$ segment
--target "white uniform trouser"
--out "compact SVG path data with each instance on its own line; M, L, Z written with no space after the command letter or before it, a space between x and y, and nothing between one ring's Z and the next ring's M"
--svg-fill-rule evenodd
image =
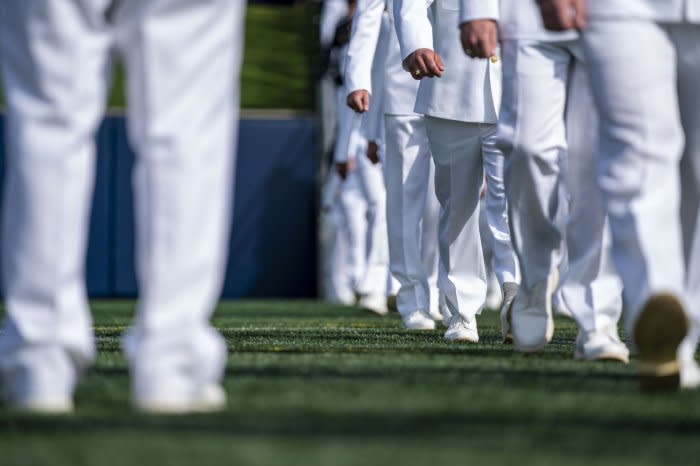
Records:
M440 206L435 191L435 171L434 162L430 153L429 157L430 169L427 183L426 198L421 225L421 247L420 252L423 265L423 269L428 275L427 279L430 292L430 311L432 316L444 315L447 311L444 301L439 291L438 282L439 259L438 236L438 227L440 210ZM429 147L426 132L425 140Z
M484 152L483 162L486 185L486 193L482 200L489 232L490 248L492 256L494 272L501 287L505 283L520 283L520 271L518 261L512 243L509 224L508 209L504 179L504 172L505 158L499 149L497 153Z
M383 167L381 163L373 164L366 155L366 149L356 155L356 173L358 181L367 202L367 245L366 267L364 275L358 286L357 292L363 295L387 295L390 284L389 279L389 258L386 211L386 191L384 183Z
M440 262L438 285L445 298L448 309L453 316L458 314L470 320L483 309L487 288L485 268L479 228L479 196L483 181L485 161L503 156L496 146L495 138L496 128L493 124L468 123L431 117L425 117L430 145L435 165L435 181L436 193L441 206L439 222L439 240Z
M563 237L559 224L566 207L559 184L564 182L560 162L566 160L571 203L566 229L566 242L568 265L561 294L565 307L571 311L580 328L587 330L601 330L617 323L621 312L621 289L620 282L607 256L609 252L605 245L606 224L602 198L594 177L594 155L584 128L596 125L591 106L586 106L587 98L584 63L578 42L505 41L503 45L504 89L499 127L499 145L506 155L506 182L513 239L520 261L524 289L529 290L547 277L551 270L558 267ZM570 123L567 131L566 118Z
M365 197L360 188L356 170L352 170L340 186L340 197L339 202L341 214L343 221L342 227L347 243L347 264L353 292L357 291L366 271L368 226L367 225L367 203Z
M686 156L697 166L700 131L700 96L697 91L700 74L700 55L697 45L700 40L700 27L696 25L660 25L652 22L616 20L612 21L593 21L583 40L587 60L590 64L591 82L601 118L599 178L604 193L613 236L613 257L625 287L627 329L631 332L640 309L652 293L670 292L682 297L684 279L684 264L680 215L679 163L684 149L684 131ZM687 309L697 322L699 309L697 299L700 288L698 273L700 254L696 247L689 249L688 291L689 297ZM697 232L688 227L688 244L698 245Z
M419 309L429 311L438 307L437 273L437 221L439 214L439 204L434 193L434 166L431 156L424 118L418 115L385 115L386 148L385 175L387 194L387 222L389 238L390 264L391 272L401 284L397 297L398 310L403 316Z
M486 308L494 309L499 308L502 295L501 285L495 273L493 252L492 248L493 244L493 240L486 214L486 204L482 192L482 197L480 203L479 225L487 277L487 293Z
M137 270L141 297L133 327L124 345L132 368L135 396L160 396L162 400L187 397L202 384L214 383L221 377L226 359L225 342L208 322L219 295L225 265L231 207L234 137L238 94L233 83L238 80L244 2L227 0L183 1L166 0L122 1L106 24L108 0L4 0L0 20L2 69L8 103L7 123L8 163L4 199L2 259L7 315L0 340L0 363L10 392L27 390L37 396L70 396L80 370L93 359L95 351L84 281L84 266L95 160L94 135L104 109L111 46L118 45L128 68L129 135L138 155L133 180L137 209Z
M354 304L354 290L352 286L352 279L350 274L348 244L345 228L345 220L342 214L339 200L322 212L321 219L321 237L323 257L322 265L323 269L321 286L323 291L323 299L330 303L349 305Z
M321 277L321 286L323 297L327 302L351 305L354 301L354 292L350 275L348 244L348 237L345 226L345 219L341 208L340 193L341 181L336 171L332 170L328 174L326 182L324 183L320 218L319 237L322 270Z

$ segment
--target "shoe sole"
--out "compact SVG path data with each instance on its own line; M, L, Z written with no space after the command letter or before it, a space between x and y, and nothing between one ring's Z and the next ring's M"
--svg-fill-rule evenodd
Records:
M138 411L144 414L155 415L177 415L200 414L212 413L222 411L225 407L225 403L221 404L201 404L197 403L189 404L174 404L162 403L147 402L143 403L135 403L134 408Z
M59 416L72 414L74 411L74 404L70 401L61 402L59 401L54 402L36 401L22 401L20 402L11 402L7 404L8 408L12 411L20 413L37 415L42 416Z
M362 310L364 310L380 316L385 316L388 314L388 310L373 308L366 306L361 306Z
M608 351L603 351L596 354L586 356L578 352L574 353L574 359L578 360L587 361L597 361L620 362L624 364L629 364L629 356L627 355L617 353Z
M465 337L456 337L452 338L448 337L444 337L445 340L451 342L461 342L474 343L478 343L479 341L478 339L474 340L473 338Z
M405 322L402 315L402 325L404 329L409 330L428 331L436 329L436 325L433 319L423 311L419 309L407 315L407 316L416 317L418 318L423 317L423 320L418 320L414 322L410 323Z
M680 384L680 366L677 356L677 351L688 330L688 322L682 305L676 297L670 294L659 294L651 297L641 310L634 329L634 339L638 349L639 360L638 373L639 382L642 389L652 391L677 389Z
M140 399L132 399L133 408L142 413L152 415L177 415L198 414L219 412L225 409L227 404L227 399L226 394L222 387L218 385L211 385L202 388L198 396L190 400L181 400L175 401L158 398Z
M404 324L403 327L406 330L424 331L428 331L435 330L436 327L434 325L432 326L408 326Z

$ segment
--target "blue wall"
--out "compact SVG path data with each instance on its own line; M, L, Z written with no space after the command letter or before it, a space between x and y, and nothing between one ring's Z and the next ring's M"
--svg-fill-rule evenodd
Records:
M316 297L316 228L315 131L312 117L279 120L243 119L240 125L234 213L229 258L223 293L224 297ZM137 294L134 266L133 204L130 172L135 158L127 143L124 117L106 117L97 135L98 161L87 263L87 285L91 297L131 297ZM4 121L0 114L0 160L4 160Z

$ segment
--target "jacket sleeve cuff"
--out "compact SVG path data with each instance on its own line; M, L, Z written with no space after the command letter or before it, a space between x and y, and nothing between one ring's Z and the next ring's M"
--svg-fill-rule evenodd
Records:
M432 26L428 17L427 4L422 0L394 0L393 8L395 25L401 53L401 59L403 60L412 53L417 50L423 48L434 50Z
M490 19L498 21L500 17L499 4L499 0L460 0L460 19L459 24L481 19Z
M403 40L401 44L401 55L403 60L418 49L427 49L434 50L433 39L431 30L427 35L422 31L409 29L403 31Z
M372 95L372 82L365 77L358 76L354 73L348 73L345 77L345 96L349 95L351 92L362 89L367 90Z

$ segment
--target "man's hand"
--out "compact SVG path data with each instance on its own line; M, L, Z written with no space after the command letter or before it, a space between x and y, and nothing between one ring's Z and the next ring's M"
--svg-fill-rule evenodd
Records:
M444 66L440 56L432 50L424 48L412 52L403 62L403 67L409 72L414 79L419 80L425 77L441 77L444 70Z
M587 0L537 0L542 14L544 24L547 29L555 31L561 31L573 29L581 30L585 28L587 12L586 8L587 4Z
M489 19L480 19L467 22L461 25L461 41L463 49L468 56L476 58L489 58L495 54L498 40L498 27L496 21Z
M369 91L362 89L358 89L360 90L355 90L348 94L346 101L347 105L353 110L358 113L363 113L369 110L370 96Z
M367 149L367 156L371 163L375 165L380 162L379 161L379 157L378 144L374 141L369 141Z

